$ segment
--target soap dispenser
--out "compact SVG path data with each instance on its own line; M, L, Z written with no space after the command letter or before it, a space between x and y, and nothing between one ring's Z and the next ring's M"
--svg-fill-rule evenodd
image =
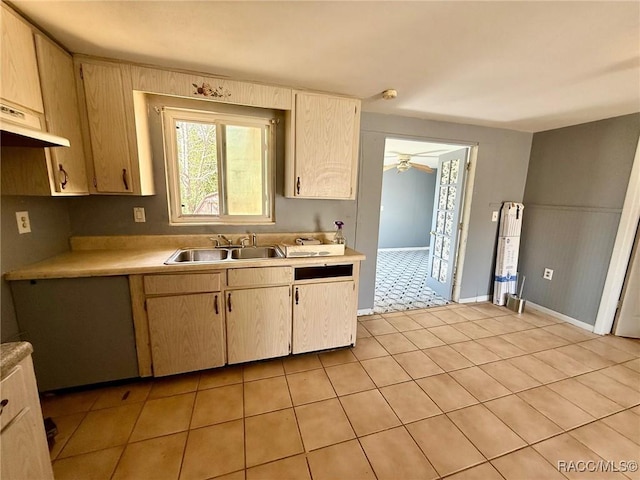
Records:
M346 243L342 228L343 228L344 224L345 223L339 220L338 220L334 222L336 229L336 230L333 241L334 244L344 244Z

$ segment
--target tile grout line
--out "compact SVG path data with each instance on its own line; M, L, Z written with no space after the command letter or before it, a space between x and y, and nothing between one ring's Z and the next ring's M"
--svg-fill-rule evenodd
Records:
M612 362L611 365L607 365L596 368L590 366L580 360L573 357L569 354L561 351L559 353L566 355L577 363L588 369L588 371L577 374L571 374L561 371L567 377L549 382L538 385L514 392L510 389L506 387L496 378L489 373L485 372L491 377L500 385L507 389L510 393L506 395L503 395L483 401L480 401L449 373L475 367L481 368L482 366L500 362L507 362L514 358L519 358L527 356L533 357L552 368L557 368L547 362L543 359L536 356L535 354L547 351L559 350L565 347L573 346L577 346L579 347L584 343L596 340L602 340L599 338L589 338L581 340L574 340L563 337L547 330L548 327L553 327L555 325L545 325L540 326L534 325L535 326L522 330L518 330L511 332L498 334L491 332L492 333L491 337L502 337L514 333L518 333L536 329L541 330L545 330L546 333L553 335L567 342L563 344L530 352L526 351L521 355L517 355L510 357L503 358L490 362L479 364L466 357L460 352L455 351L463 357L467 358L471 362L471 366L447 370L442 373L436 375L441 375L446 374L457 384L479 402L475 405L481 405L487 408L485 404L496 399L506 397L511 395L516 396L522 400L518 394L544 386L546 387L555 384L568 380L575 380L583 376L593 373L599 373L610 368L623 366L625 371L628 371L635 374L638 372L625 364L638 359L640 355L629 351L620 349L608 343L607 342L606 347L615 351L627 354L634 358L619 361L615 361L596 352L586 348L584 350L590 354L607 361ZM491 461L492 461L518 451L528 448L543 442L559 436L561 435L568 434L579 443L599 457L599 455L581 442L570 433L578 429L604 420L605 419L636 408L638 404L627 407L619 403L587 385L580 382L582 386L592 391L597 395L601 396L609 400L621 409L603 416L597 416L585 411L589 416L593 417L593 419L583 424L572 427L568 429L564 429L560 432L543 439L541 439L533 443L530 443L523 439L526 445L509 452L500 455L486 461L492 466ZM126 442L123 447L123 449L118 458L111 476L115 475L115 473L122 460L125 451L130 442L131 437L135 428L138 423L143 410L149 399L150 391L142 402L142 406ZM308 453L305 447L298 420L296 410L296 406L293 404L290 385L288 379L288 375L283 364L283 374L287 383L288 394L292 404L291 407L293 410L297 428L301 441L302 441L304 453L307 460L307 468L310 472L310 465L308 461ZM73 437L82 423L86 420L87 416L93 411L92 409L101 397L99 395L91 404L88 411L78 413L83 413L82 418L76 427L69 435L65 443L54 459L52 459L53 462L58 461L58 457L66 447L68 443ZM314 370L321 368L328 379L336 398L337 398L344 414L354 432L353 426L340 401L341 397L337 395L337 392L326 370L327 368L319 357L322 353L314 353L318 359L321 367L304 370L300 372L292 372L291 374ZM417 383L416 381L401 364L397 361L392 353L375 338L382 335L372 335L370 336L375 340L378 345L382 346L383 350L387 352L387 354L380 357L372 357L372 359L377 358L381 358L389 356L393 359L395 363L399 365L402 371L408 375L409 380L390 384L391 385L397 385L410 382ZM187 436L181 459L180 474L184 463L184 456L186 452L186 447L189 437L189 432L192 430L191 425L195 411L195 404L199 390L200 377L199 376L194 396L189 423L187 430ZM362 391L378 390L388 406L397 418L397 414L380 389L385 387L380 387L374 382L369 373L364 367L361 360L356 356L356 361L365 372L368 378L372 381L374 388ZM244 442L244 461L245 469L247 468L246 463L246 408L244 392L244 386L245 382L244 375L244 368L242 369L243 401L243 427L245 435ZM371 433L360 437L356 433L356 438L368 462L369 460L360 442L360 438L396 428L399 426L395 426L390 428ZM400 420L400 426L404 428L409 434L415 443L416 443L415 439L408 430L407 426L424 420L427 418L431 418L438 415L433 416L407 423L406 424ZM610 381L632 390L635 390L623 383L605 373L601 373ZM578 409L584 411L580 406L573 402L568 398L552 389L549 389L558 395ZM634 443L634 439L630 439L625 435L614 428L604 424L610 429L618 435ZM514 434L520 438L519 434L508 425L503 422L502 419L488 409L497 419L514 433ZM459 343L463 343L469 341L475 341L478 339L470 338L470 340L450 343L444 342L447 347ZM443 415L447 415L447 418L450 418L448 414L469 407L463 407L447 412L442 412ZM525 401L525 403L535 410L537 412L547 418L547 416L536 408L536 407ZM465 322L457 322L453 324L445 324L459 330L454 326L458 323L463 323L472 322L472 320L468 320ZM516 366L508 362L511 366L526 375L528 374ZM165 398L190 392L182 392L158 398ZM347 440L316 449L324 448L346 442L352 439ZM390 324L398 333L403 334L404 332L397 329L396 325ZM310 402L303 405L306 405L322 402L327 399ZM496 319L509 315L499 315L494 317L488 317L491 319ZM462 432L460 433L473 445L475 444ZM172 435L174 434L166 434L151 438L159 438ZM431 463L427 456L418 445L418 447L431 465ZM421 389L431 401L433 401L426 391L421 388ZM561 321L555 324L556 325L565 325ZM419 351L423 352L428 349L419 349L414 351ZM83 454L78 454L67 458L72 458ZM419 377L422 378L427 378L435 375L427 375L426 377ZM460 430L456 423L452 421L458 430ZM481 344L479 344L490 351L492 350ZM353 395L362 392L356 392L347 395ZM506 337L504 341L511 343ZM411 340L407 339L410 343L415 346ZM544 457L548 464L551 462ZM518 348L518 345L512 344L517 348ZM370 461L369 464L374 471ZM360 325L360 318L357 319ZM428 330L425 326L423 330ZM277 459L273 461L283 460L281 459ZM526 321L523 319L519 319L517 320ZM403 353L407 353L405 352L399 352L398 354ZM355 362L346 362L350 364ZM343 363L336 365L345 365ZM106 407L103 409L110 408L112 407ZM282 410L281 408L274 411ZM433 362L438 366L437 362ZM290 457L282 457L286 459ZM553 420L549 419L554 424ZM105 449L95 450L100 451ZM92 452L84 452L87 453L94 453ZM437 406L436 402L433 403ZM487 458L482 454L485 459ZM631 412L635 415L635 412ZM464 469L459 471L464 471Z

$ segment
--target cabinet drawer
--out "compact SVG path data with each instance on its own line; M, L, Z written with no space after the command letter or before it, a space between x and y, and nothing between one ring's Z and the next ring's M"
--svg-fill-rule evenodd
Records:
M269 285L292 283L293 271L292 267L263 267L261 268L254 268L232 269L228 269L228 287L234 287Z
M194 293L220 291L221 287L221 273L211 273L209 274L189 274L167 275L148 275L144 277L144 286L145 294L151 295L158 294L171 294Z
M4 404L0 417L0 430L4 429L6 425L10 423L22 409L28 406L28 398L25 385L25 374L21 365L17 365L0 384L0 399Z

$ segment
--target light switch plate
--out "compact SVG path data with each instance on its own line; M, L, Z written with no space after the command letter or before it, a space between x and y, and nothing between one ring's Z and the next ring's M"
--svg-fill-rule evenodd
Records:
M497 222L499 217L499 212L497 211L493 211L492 213L492 217L491 221L493 222Z
M20 212L16 212L16 217L18 229L19 234L31 233L31 227L30 222L29 215L28 211L22 211Z
M144 207L135 207L133 208L134 214L134 221L138 223L142 223L146 222L145 210Z
M547 280L552 280L553 275L554 271L552 269L546 268L544 269L543 278Z

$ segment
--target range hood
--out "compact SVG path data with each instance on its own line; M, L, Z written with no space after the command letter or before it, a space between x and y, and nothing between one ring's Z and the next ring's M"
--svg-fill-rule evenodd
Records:
M9 147L29 147L33 148L52 147L69 147L70 143L68 139L44 132L25 127L20 126L6 122L0 122L1 134L0 145Z
M69 147L70 143L68 139L45 132L39 129L40 125L40 120L37 116L0 104L0 126L1 132L0 145L4 147L28 147L32 148L55 147Z

